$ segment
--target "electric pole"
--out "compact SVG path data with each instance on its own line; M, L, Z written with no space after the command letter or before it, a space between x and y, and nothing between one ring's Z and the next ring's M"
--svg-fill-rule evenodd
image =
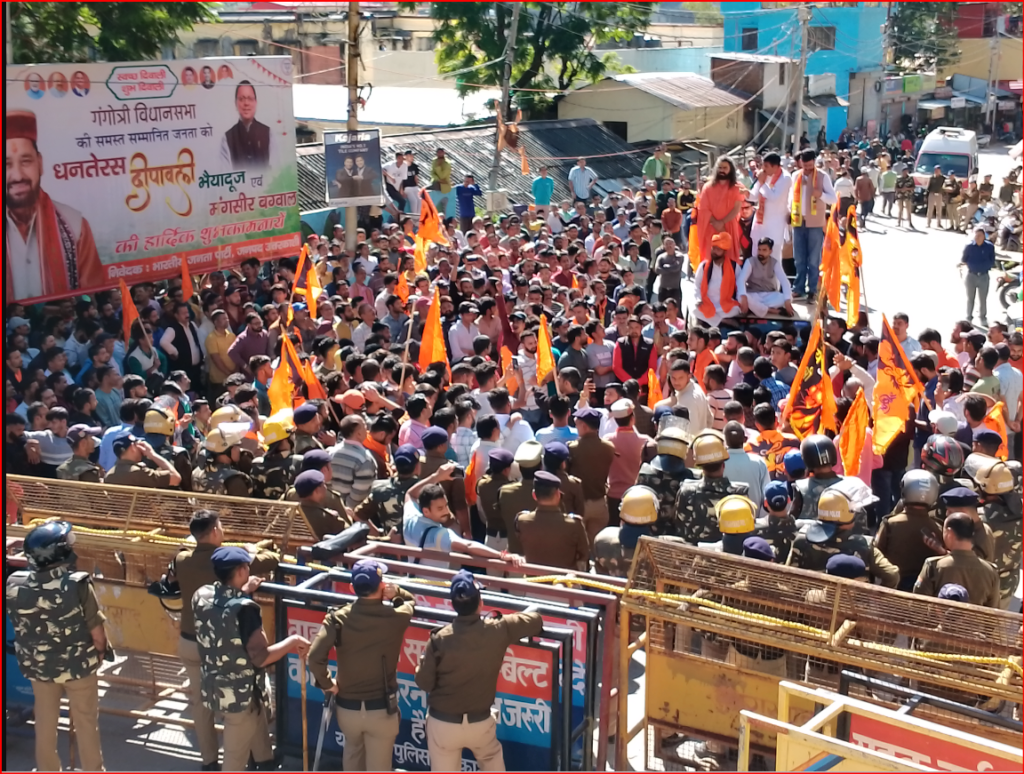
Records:
M998 28L990 42L990 55L989 72L986 84L986 96L984 113L986 125L991 126L994 135L995 111L994 99L995 91L995 83L998 79L998 73L997 66L999 46Z
M501 104L498 111L497 132L501 132L503 124L507 117L510 103L510 83L515 53L515 49L518 25L522 3L516 2L513 6L511 21L505 49L505 59L502 83L502 91ZM498 186L498 178L502 149L500 133L497 138L493 162L489 177L488 186L489 191L496 191Z
M350 0L348 7L348 38L346 48L346 73L348 94L347 130L358 131L359 69L359 24L360 18L359 3L354 0ZM354 255L357 243L358 212L356 207L350 206L345 208L345 249L350 256Z
M794 122L794 158L799 151L803 117L802 113L804 104L804 83L808 53L808 26L811 16L810 8L804 5L797 9L801 25L800 60L798 67L798 75L794 85L797 91L796 104L796 114Z
M5 38L6 64L13 64L14 60L11 7L12 3L8 2L4 2L5 26Z

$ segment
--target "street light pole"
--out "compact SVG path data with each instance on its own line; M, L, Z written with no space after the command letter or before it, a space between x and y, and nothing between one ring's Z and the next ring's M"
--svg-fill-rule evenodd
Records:
M496 131L500 132L507 117L510 101L510 83L515 53L515 49L519 19L522 3L516 2L513 6L511 21L505 51L505 59L502 83L502 91L501 104L498 110L498 120ZM492 192L497 190L501 155L501 136L496 137L495 152L488 183L488 189Z
M796 115L794 121L794 156L799 152L802 130L804 99L804 83L808 53L808 24L812 14L808 6L804 5L797 10L801 25L800 62L798 68L798 76L794 85L797 91L796 102Z
M348 91L347 130L358 131L358 110L359 88L358 68L359 56L359 25L360 15L358 2L351 0L348 5L348 38L346 48L346 76ZM345 250L350 256L354 255L357 243L358 212L356 207L350 206L345 208Z

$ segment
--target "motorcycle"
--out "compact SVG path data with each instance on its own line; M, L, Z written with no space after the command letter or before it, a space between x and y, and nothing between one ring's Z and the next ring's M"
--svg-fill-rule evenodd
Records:
M998 275L996 280L998 297L1002 308L1008 310L1012 304L1019 302L1021 298L1022 268L1020 264L1013 268Z
M1016 252L1022 252L1022 220L1020 207L1006 207L1000 213L1000 217L998 233L998 245L1004 250Z

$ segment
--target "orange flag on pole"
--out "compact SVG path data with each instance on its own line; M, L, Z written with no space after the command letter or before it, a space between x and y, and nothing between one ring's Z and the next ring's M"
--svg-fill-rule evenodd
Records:
M272 377L268 390L268 395L271 405L271 415L275 414L280 410L293 408L293 400L294 390L292 382L292 370L283 348L279 364ZM290 343L285 336L284 341Z
M421 199L421 204L418 229L415 235L425 241L432 241L444 245L449 245L448 240L443 231L437 209L432 200L427 189L423 188L420 193Z
M318 276L316 267L311 265L307 273L306 298L306 302L311 319L317 319L317 305L319 296L323 289Z
M514 396L517 393L519 384L517 378L513 375L509 373L513 362L513 356L508 347L502 346L500 352L501 365L502 369L502 373L508 375L505 385L510 395Z
M691 219L691 224L687 235L688 241L688 256L692 270L695 272L701 261L697 224L698 216L698 210L700 203L699 196L697 196L693 207L690 213Z
M311 362L307 360L302 365L302 377L307 389L307 397L311 400L328 400L328 396L323 386L313 371Z
M124 280L121 279L119 285L122 301L122 317L125 347L128 347L130 339L132 326L135 321L139 319L139 314Z
M477 503L478 497L476 489L479 478L479 473L477 469L477 460L478 454L475 452L471 454L471 460L465 472L465 480L466 500L468 505L472 506Z
M428 308L422 339L420 346L419 363L421 372L425 372L431 363L438 362L448 363L447 350L445 344L440 312L440 293L439 288L435 286L433 299Z
M800 440L809 435L836 429L836 407L832 384L825 367L824 346L821 321L817 320L812 329L805 353L791 388L783 418L789 418L794 433Z
M183 296L183 301L188 301L194 294L194 286L188 267L186 258L182 256L181 263L181 272Z
M1001 444L997 452L996 456L1004 461L1008 459L1007 429L1004 418L1004 404L998 401L983 420L983 424L989 429L999 434L1001 440Z
M839 254L839 282L846 285L847 323L850 328L857 324L860 308L860 267L862 263L862 250L859 240L859 232L856 213L851 205L847 220L846 237Z
M410 291L405 271L400 271L396 290L396 294L402 299L403 303L408 303Z
M427 268L426 252L427 246L426 241L417 234L414 237L414 268L417 274L426 272Z
M911 406L925 390L918 379L910 362L885 316L883 314L883 328L878 350L878 364L876 385L874 390L872 412L874 421L873 434L873 449L876 454L883 454L891 444L905 429L910 416Z
M537 383L542 385L547 375L555 369L555 364L550 333L547 320L546 315L542 314L540 318L540 327L538 333L538 345L536 358L537 364Z
M647 404L649 408L653 410L656 404L663 399L663 395L658 377L654 369L648 369L648 400Z
M826 227L824 237L820 272L822 291L827 294L829 304L838 311L840 307L840 278L839 255L841 246L838 223L839 211L838 201L832 207L831 216Z
M860 474L861 459L869 421L869 411L863 389L861 387L848 413L839 438L839 449L846 476L856 476Z

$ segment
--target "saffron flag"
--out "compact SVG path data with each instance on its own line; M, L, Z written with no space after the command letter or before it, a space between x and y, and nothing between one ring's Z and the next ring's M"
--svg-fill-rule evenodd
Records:
M499 320L500 318L502 332L499 341L501 346L507 347L510 352L517 352L519 348L520 344L519 338L512 329L504 296L502 293L498 293L496 298Z
M1007 429L1004 418L1004 403L998 402L989 412L983 421L984 426L1000 435L1001 443L996 455L1001 460L1008 460Z
M417 234L414 238L414 268L417 274L426 272L427 268L426 251L426 242Z
M307 398L310 400L328 400L328 396L323 386L313 371L311 362L307 360L302 365L302 377L307 389Z
M306 302L311 319L317 319L317 307L318 299L323 289L318 276L315 266L310 266L307 275L307 285Z
M873 449L876 454L883 454L900 433L904 432L910 415L911 407L924 390L886 317L883 314L883 328L879 344L877 378L873 396Z
M448 359L440 313L440 293L439 288L435 286L433 299L428 307L419 356L419 363L421 372L425 372L431 363L442 362L448 363Z
M820 318L815 323L796 377L791 388L784 415L789 421L795 435L802 440L808 435L836 430L836 407L832 384L825 367L824 344Z
M540 327L538 333L538 345L536 358L537 362L537 372L536 376L538 384L543 384L546 377L550 373L555 369L555 364L550 333L547 320L546 315L542 314L540 320Z
M294 388L292 382L292 369L282 347L282 355L278 366L274 373L268 388L268 395L271 405L271 416L279 411L287 409L293 409L293 402ZM286 336L283 341L290 343Z
M466 500L468 505L472 506L476 504L478 498L476 489L479 478L479 473L477 463L478 454L475 450L471 455L471 460L465 472L465 482Z
M135 321L139 319L139 314L124 280L121 279L119 285L122 301L122 316L125 348L129 346L132 326Z
M660 382L654 369L648 369L648 399L647 403L648 407L653 410L658 402L663 399L663 394L660 386Z
M695 199L695 203L690 212L691 224L687 235L688 241L688 256L692 270L695 272L700 263L701 259L697 226L699 202L699 196Z
M396 290L396 294L402 299L403 303L408 303L410 292L406 272L400 270Z
M862 251L859 239L859 232L855 210L851 205L847 222L846 238L840 251L839 269L841 274L840 281L846 288L847 322L849 328L857 324L860 308L860 267L862 263Z
M181 263L181 271L183 298L183 301L188 301L194 294L194 286L188 267L186 258L182 256Z
M515 396L518 390L519 385L518 380L509 370L512 369L513 357L512 353L507 346L502 346L500 350L500 355L502 374L507 375L505 386L511 396Z
M861 388L849 410L839 438L839 449L846 476L857 476L860 472L862 453L865 442L869 419L869 411L863 389Z
M839 214L839 206L837 201L832 207L831 215L825 230L822 252L820 280L822 292L827 294L828 302L835 310L839 311L841 298L840 285L841 278L839 266L840 238L838 222Z
M448 240L442 229L438 212L426 188L422 188L420 193L421 202L419 226L415 235L425 241L432 241L444 245L449 245Z

